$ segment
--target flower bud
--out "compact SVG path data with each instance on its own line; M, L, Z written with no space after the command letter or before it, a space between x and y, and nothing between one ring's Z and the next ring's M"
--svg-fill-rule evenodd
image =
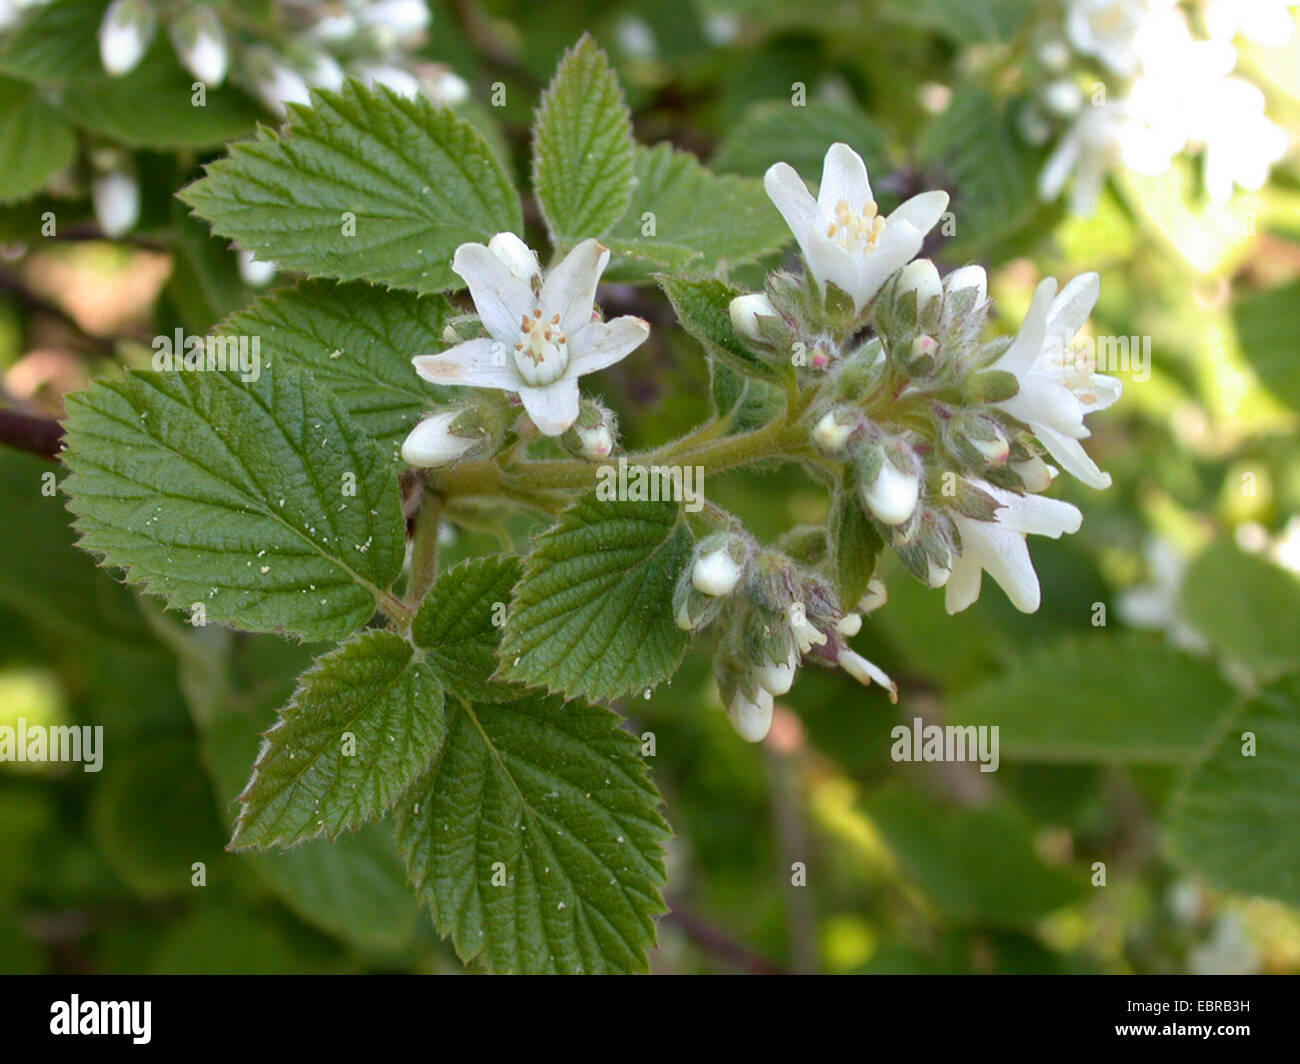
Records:
M869 686L874 681L889 691L891 702L896 703L898 699L897 686L886 673L867 659L847 648L841 648L836 663L853 678L865 686Z
M851 638L859 633L863 622L861 614L854 612L848 612L835 625L836 630L840 635Z
M434 63L421 77L427 95L436 104L453 107L467 100L471 94L470 84L449 69Z
M773 695L763 688L759 688L752 699L739 689L734 694L727 708L728 717L739 735L746 741L756 743L762 741L770 731L774 706Z
M709 625L720 614L724 600L703 594L693 586L691 579L691 571L687 570L678 581L673 598L673 614L676 625L684 631L696 631Z
M501 232L493 236L488 243L488 247L509 269L514 276L530 284L540 275L540 266L536 253L512 232Z
M788 693L793 684L798 664L798 658L792 653L787 661L779 664L769 663L758 667L753 671L754 682L763 690L774 696L780 696Z
M357 22L368 31L386 52L402 44L416 41L427 29L431 20L430 12L424 0L379 0L360 8L356 14Z
M939 565L931 559L927 559L928 570L926 580L929 587L934 588L940 588L946 585L951 575L951 567Z
M887 457L881 462L878 474L872 480L861 482L860 489L863 501L870 513L886 525L897 526L907 521L915 511L919 498L920 481L916 474L903 472Z
M1082 91L1074 81L1067 79L1059 79L1046 86L1042 92L1042 104L1048 112L1062 118L1067 118L1076 114L1082 109L1084 102Z
M302 76L266 46L258 45L249 49L244 55L250 90L268 109L280 117L287 115L287 105L291 103L306 105L310 103L310 95L307 83Z
M412 99L419 96L422 88L418 78L405 69L392 64L363 62L353 65L351 72L369 86L383 85L401 97Z
M328 51L299 43L289 49L287 56L295 70L301 74L308 86L336 91L341 88L346 79L346 75L340 63Z
M178 57L188 70L201 82L210 87L219 86L226 77L229 55L224 31L220 19L211 7L201 6L184 11L171 25L171 38Z
M847 411L829 411L818 421L811 434L813 442L822 452L831 455L841 452L858 426L856 417Z
M943 288L939 273L933 262L927 259L918 259L903 268L898 277L894 298L896 302L906 301L909 296L914 297L918 324L930 330L937 326Z
M1050 485L1056 471L1039 456L1033 456L1028 461L1011 463L1011 468L1022 480L1026 490L1032 493L1042 492Z
M101 58L104 69L110 76L121 76L134 69L146 53L156 30L156 17L152 6L143 0L114 0L107 9L99 28L99 42Z
M140 208L140 189L135 176L127 170L117 170L94 177L91 190L95 216L100 229L106 237L113 238L119 237L130 231L139 220Z
M1038 58L1047 69L1057 72L1063 71L1069 64L1071 56L1070 48L1062 38L1053 38L1041 42L1035 50Z
M762 336L758 319L762 317L775 317L777 313L767 296L759 293L736 296L729 304L729 313L733 327L738 334L750 340L761 341Z
M702 550L695 559L691 572L691 579L693 586L703 594L715 597L729 596L735 589L744 573L745 565L734 557L729 544L724 541L708 550Z
M881 579L873 576L869 581L866 591L858 603L856 609L862 614L868 615L887 603L888 597L887 587Z
M934 370L939 346L938 341L932 336L927 333L922 333L913 338L909 348L906 360L906 365L912 376L917 377L927 376Z
M972 436L970 441L990 465L1000 465L1006 461L1010 452L1010 445L1005 435L995 427L991 427L992 436L988 438Z
M264 261L256 259L251 252L240 250L237 255L237 262L240 275L244 283L250 287L257 288L264 287L272 282L278 271L278 265L272 261Z
M945 297L950 301L955 297L965 293L973 293L972 306L982 304L987 296L987 275L985 269L977 264L968 264L950 272L944 280Z
M401 448L401 456L409 465L420 468L435 468L449 464L461 458L476 446L479 440L454 434L453 425L463 413L458 410L446 410L432 415L419 422L406 438Z

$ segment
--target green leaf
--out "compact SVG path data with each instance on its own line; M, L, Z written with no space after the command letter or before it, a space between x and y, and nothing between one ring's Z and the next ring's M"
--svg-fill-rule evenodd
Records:
M1035 851L1031 825L1015 807L1001 803L973 809L941 805L915 790L892 783L874 794L867 802L867 811L908 874L942 912L959 920L1009 927L1026 927L1053 911L1078 900L1086 888L1083 879L1073 871L1045 864Z
M556 76L542 98L533 132L533 184L554 244L564 247L585 238L600 236L624 215L634 186L634 146L630 115L617 79L605 54L586 34L560 61Z
M584 973L644 971L655 934L653 917L664 911L659 889L664 881L662 844L669 832L658 810L660 799L641 760L636 739L618 728L618 716L607 710L535 695L525 700L492 706L461 705L450 711L448 739L434 765L397 807L398 841L412 884L463 961L479 958L493 972Z
M876 560L884 545L878 530L866 515L855 491L851 487L837 491L833 505L829 529L833 573L842 608L846 611L852 611L863 596L875 568Z
M73 472L64 483L83 547L126 571L127 579L188 613L202 603L207 618L256 631L278 631L307 639L342 638L369 619L403 568L404 530L395 470L346 415L339 403L290 366L262 364L258 381L246 385L235 375L215 371L133 372L68 397L64 461Z
M716 171L760 177L776 162L783 161L810 180L821 174L825 153L834 142L845 142L863 157L870 171L878 172L887 162L883 133L873 120L853 104L813 100L801 108L784 101L763 101L753 106L723 140L711 164Z
M681 325L700 342L708 355L724 362L743 375L774 382L782 380L780 369L752 352L735 331L730 320L729 305L733 298L742 294L741 290L721 280L676 278L658 275L656 279L667 296Z
M476 128L424 97L405 99L385 88L368 89L350 80L340 92L312 92L313 107L290 106L292 117L283 133L260 127L254 139L232 145L229 157L209 165L205 176L182 191L179 196L220 233L260 258L316 276L368 281L426 292L458 287L462 282L450 269L451 255L460 243L486 240L499 231L522 228L519 196ZM355 220L355 235L346 236L349 211Z
M1032 0L893 0L886 9L887 16L897 20L934 31L962 45L972 42L1010 42L1033 12Z
M1186 620L1220 650L1265 680L1295 667L1300 660L1300 583L1294 574L1257 555L1245 553L1231 543L1221 541L1211 545L1191 563L1183 583L1181 607Z
M1170 824L1170 845L1175 855L1220 889L1280 899L1290 905L1300 905L1300 804L1300 674L1293 673L1265 688L1230 719L1220 741L1206 759L1191 769L1185 785L1174 801ZM1247 756L1245 734L1253 735L1254 753Z
M606 701L633 690L648 689L671 676L684 655L688 636L675 625L671 609L672 590L690 555L691 537L676 503L605 500L594 495L582 498L563 513L559 523L541 535L524 564L523 576L515 589L501 654L503 677L571 696Z
M97 35L109 0L51 0L51 3L30 6L0 50L0 73L43 84L56 83L101 69Z
M731 175L714 175L689 154L662 143L652 148L638 147L635 156L636 186L627 212L611 232L607 244L624 258L609 269L607 279L645 279L652 271L652 263L681 269L686 249L695 253L701 266L712 270L721 262L734 266L776 252L792 238L784 222L771 204L759 180ZM646 235L651 225L654 235Z
M0 77L0 158L5 162L0 168L0 203L11 203L32 196L43 188L49 178L72 163L76 155L76 139L72 131L31 85Z
M521 575L519 559L508 556L489 556L468 560L442 574L427 595L412 627L413 638L452 696L478 702L507 701L525 694L522 688L488 679L496 671L496 656L511 591Z
M727 433L731 435L760 428L766 425L784 409L786 399L783 391L774 384L739 372L720 359L710 361L711 390L717 414L721 417L730 418Z
M1234 305L1233 314L1242 353L1258 375L1262 384L1275 396L1294 410L1300 410L1300 361L1294 355L1300 347L1300 280L1247 296Z
M1074 763L1104 762L1164 764L1190 761L1206 748L1233 699L1233 692L1211 664L1169 646L1163 639L1142 633L1098 633L1072 637L1040 647L1021 659L1004 675L955 695L950 702L946 722L958 725L997 725L1000 729L1000 750L1003 758Z
M59 107L65 119L82 129L111 139L129 147L162 151L219 148L231 140L248 134L264 112L254 101L234 87L205 88L201 106L194 103L194 76L178 67L169 43L155 47L135 69L123 77L110 77L101 71L71 80L61 92ZM166 38L165 28L158 37Z
M425 768L445 739L443 692L434 668L417 657L410 643L390 632L370 630L321 657L300 679L297 689L266 736L244 794L231 846L242 849L290 845L322 835L332 837L376 818L388 809Z
M361 283L341 285L323 281L307 281L294 288L277 290L220 325L220 335L260 337L263 353L307 371L316 385L330 392L359 426L393 452L422 414L451 393L420 381L411 364L412 356L440 351L447 345L441 336L449 309L443 297L381 291Z

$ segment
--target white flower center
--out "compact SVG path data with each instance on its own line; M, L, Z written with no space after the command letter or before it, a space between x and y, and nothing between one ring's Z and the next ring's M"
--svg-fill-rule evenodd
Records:
M541 309L535 309L532 316L524 315L521 320L521 341L515 345L514 356L516 366L527 384L534 386L546 386L561 378L568 366L567 339L559 327L559 314L554 315L549 321L543 320Z
M865 253L874 249L886 226L886 219L879 214L875 200L868 200L859 212L853 213L847 200L842 199L836 204L834 220L829 223L826 236L850 252Z

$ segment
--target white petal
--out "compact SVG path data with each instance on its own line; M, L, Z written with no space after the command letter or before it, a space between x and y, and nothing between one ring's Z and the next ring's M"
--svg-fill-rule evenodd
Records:
M549 320L558 313L560 330L567 335L572 335L591 322L597 285L610 256L610 251L593 238L579 242L546 276L540 293L540 305L544 318Z
M575 377L597 371L618 362L643 342L649 335L649 325L642 319L632 316L623 316L608 322L590 322L569 337L569 365L566 375Z
M442 353L416 356L412 362L419 376L433 384L492 388L513 391L518 390L524 385L517 372L509 349L499 341L489 338L476 338L457 345Z
M891 228L904 227L913 231L917 237L917 246L919 250L921 240L938 222L947 208L949 201L948 193L939 189L922 193L910 198L893 211L886 219L886 235Z
M1004 411L1035 428L1045 425L1060 434L1078 439L1087 437L1089 433L1084 424L1084 408L1078 399L1060 380L1042 373L1032 372L1021 377L1020 390L1016 395L996 405Z
M1112 480L1110 475L1101 471L1092 459L1087 454L1078 440L1062 435L1043 425L1037 425L1033 430L1043 445L1064 470L1094 489L1103 490L1111 486Z
M563 378L543 387L519 387L519 394L526 411L543 434L549 436L559 436L577 420L580 402L577 378Z
M1043 279L1036 288L1032 302L1015 340L999 359L994 368L1020 376L1025 373L1041 353L1046 336L1046 326L1047 318L1057 286L1056 279L1049 277Z
M987 490L1005 507L997 513L997 523L1021 534L1034 534L1057 538L1064 534L1072 534L1078 531L1082 522L1082 513L1074 506L1061 500L1039 495L1017 495L986 484L980 485Z
M1079 331L1087 321L1099 297L1100 289L1099 275L1094 272L1086 272L1077 276L1066 284L1052 302L1047 321L1047 334L1063 345L1069 342Z
M1063 188L1078 159L1080 146L1080 141L1077 135L1072 133L1063 138L1048 160L1039 176L1038 189L1040 198L1047 202L1055 200Z
M1037 610L1041 601L1041 592L1038 579L1032 563L1024 534L1002 526L979 522L962 521L963 545L974 552L978 561L1002 588L1013 605L1022 612L1031 613ZM967 534L971 525L982 526L977 533Z
M978 599L982 583L983 568L973 555L964 554L955 559L951 573L945 586L945 608L947 613L954 614L966 609Z
M839 201L846 201L851 213L859 213L872 197L866 166L861 156L845 143L837 142L829 148L824 158L822 177L817 199L819 211L824 217L833 218Z
M535 310L536 304L531 288L513 273L503 261L484 244L467 243L459 246L453 256L452 270L466 281L472 298L485 327L492 337L511 347L519 340L521 319Z
M1089 413L1106 409L1115 403L1122 395L1123 385L1122 381L1116 378L1101 374L1092 374L1090 382L1091 390L1097 397L1096 401L1086 406Z
M806 257L808 252L809 237L817 234L817 214L816 203L800 176L791 166L783 162L772 165L765 173L764 186L769 197L790 228Z

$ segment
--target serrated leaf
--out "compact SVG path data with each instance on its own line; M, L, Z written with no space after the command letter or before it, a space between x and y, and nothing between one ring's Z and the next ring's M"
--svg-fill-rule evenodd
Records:
M533 132L533 185L554 243L560 246L571 245L586 237L599 237L624 215L634 186L634 146L630 115L619 83L604 52L586 35L564 56L539 108Z
M188 613L201 602L209 619L256 631L277 631L308 639L342 638L371 618L403 567L404 529L395 468L347 417L339 403L290 366L262 364L259 380L248 384L222 372L134 372L68 396L64 461L73 472L64 483L82 547L126 572L127 579Z
M321 657L302 677L275 725L266 734L244 794L231 846L240 849L290 845L322 835L333 837L382 815L423 771L445 739L444 693L433 665L417 659L412 645L393 633L370 630Z
M559 523L538 537L534 551L525 559L522 578L516 587L501 651L502 677L572 696L606 702L630 691L648 689L671 676L686 651L687 635L674 624L671 608L672 591L690 555L691 537L676 503L605 500L593 495L582 498L562 514Z
M1170 843L1175 855L1220 889L1277 898L1291 905L1300 905L1300 809L1300 674L1293 673L1266 687L1229 720L1220 740L1208 757L1190 770L1186 783L1174 802L1170 825ZM1246 732L1253 736L1253 754L1246 754Z
M497 670L496 654L511 592L522 572L518 558L507 556L488 556L463 562L440 576L426 597L412 626L413 639L426 653L426 659L435 669L450 695L477 702L507 701L525 694L522 688L488 679Z
M1166 764L1190 761L1204 750L1232 701L1234 693L1210 663L1169 646L1163 639L1142 633L1109 634L1098 632L1045 645L1027 654L1004 675L954 695L949 704L946 722L958 725L997 725L1000 730L1001 757L1031 761Z
M712 359L710 363L711 392L718 417L728 418L727 434L732 435L760 428L766 425L785 408L785 396L781 389L769 382L741 373L720 359Z
M719 172L761 177L772 164L783 161L794 167L797 172L811 178L821 173L826 151L836 142L847 143L864 158L870 172L877 173L886 161L883 132L867 115L854 105L827 101L811 101L801 108L784 101L765 101L754 105L723 140L710 164Z
M740 289L718 279L675 278L660 275L656 278L670 301L681 325L702 344L707 354L726 363L745 376L776 382L781 380L781 372L776 366L753 353L735 332L730 319L729 306L733 298L742 294Z
M612 264L606 279L645 279L652 271L651 264L680 267L683 247L698 253L704 268L714 269L721 260L732 266L775 252L793 238L770 202L759 180L731 175L714 175L690 154L661 143L652 148L638 147L635 156L636 187L626 213L610 233L611 246L635 255ZM653 222L653 236L644 231Z
M43 99L32 86L6 78L0 78L0 158L5 162L0 168L0 203L11 203L33 195L42 189L51 176L71 164L76 154L76 139L71 129Z
M1300 664L1300 582L1293 573L1259 556L1243 552L1230 542L1217 542L1205 550L1189 566L1181 591L1181 606L1186 620L1225 654L1244 665L1257 676L1268 680Z
M449 308L443 297L381 291L361 283L341 285L323 281L307 281L292 289L279 289L223 323L218 331L222 335L260 337L264 354L278 358L308 372L315 383L335 396L358 425L392 452L423 413L451 393L420 381L411 364L412 356L440 351L447 345L441 336Z
M865 593L880 552L883 548L883 541L873 522L866 515L854 491L841 489L836 494L832 509L830 525L830 544L833 573L842 608L846 611L852 611Z
M608 710L539 696L496 706L460 705L450 711L448 739L434 765L397 807L398 843L415 889L463 961L479 958L491 972L586 973L644 971L654 936L654 916L665 911L659 891L664 879L662 844L669 832L658 810L660 798L649 778L634 738L618 728L618 717Z
M461 242L485 242L498 231L522 228L519 197L479 132L472 125L422 96L407 100L381 86L371 90L350 80L340 92L313 91L311 109L292 105L290 122L282 133L260 128L254 139L232 145L229 157L209 165L205 176L180 192L181 198L222 235L235 240L257 257L314 276L368 281L427 293L460 286L462 282L450 269L451 255ZM345 235L348 211L355 217L355 235Z

